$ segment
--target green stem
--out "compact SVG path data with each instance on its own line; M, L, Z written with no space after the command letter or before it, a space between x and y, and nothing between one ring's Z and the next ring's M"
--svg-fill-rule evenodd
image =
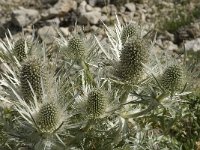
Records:
M170 93L163 93L156 98L156 99L159 103L160 102L165 98L170 95L168 94Z
M154 103L151 103L148 108L140 112L132 114L125 115L124 118L134 118L144 115L148 113L156 107L158 106L154 105Z
M90 71L89 68L83 60L80 61L80 62L83 69L84 69L84 73L86 74L87 80L87 81L95 87L97 86L96 82L94 80L93 76Z
M120 98L119 100L121 104L126 103L127 99L131 89L131 86L127 86L126 88L125 86L125 91L124 92Z

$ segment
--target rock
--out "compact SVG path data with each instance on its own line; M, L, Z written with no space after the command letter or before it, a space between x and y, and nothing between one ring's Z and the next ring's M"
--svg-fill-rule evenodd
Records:
M76 0L77 4L79 4L83 2L85 0Z
M187 51L191 50L195 51L199 51L200 49L200 38L195 39L190 41L185 41L185 45L184 43L185 49Z
M41 39L47 44L49 44L53 43L54 39L55 41L54 36L55 38L58 34L54 28L55 27L49 26L45 26L43 27L38 30L38 34Z
M125 12L126 8L123 6L120 7L120 12L123 13Z
M164 49L171 51L178 50L178 46L171 41L164 41L163 44Z
M99 7L95 7L94 6L93 11L101 12L101 8Z
M49 15L52 16L65 16L68 12L72 10L76 10L77 8L77 2L73 0L60 0L59 2L54 5L54 7L50 8L48 11Z
M106 15L102 15L101 17L101 21L103 21L105 23L109 21L108 16Z
M127 14L121 14L122 18L125 23L129 23L131 19L132 21L133 19L132 18L134 17L135 13L131 12ZM136 20L135 18L134 20Z
M101 12L105 14L115 15L117 12L117 7L116 9L115 5L111 5L113 4L106 6L101 9Z
M191 25L187 25L187 26L180 27L175 33L174 36L175 34L175 43L180 44L184 41L186 40L190 40L195 38L199 36L200 36L200 31L197 27L196 29L196 26Z
M81 14L85 13L86 11L86 5L87 5L86 1L82 1L79 6L77 10L78 13Z
M88 4L92 6L95 6L98 0L87 0Z
M88 12L93 10L93 7L90 5L86 5L86 11Z
M174 41L174 34L169 33L168 31L164 31L163 34L161 34L157 36L157 40L160 39L163 41L167 40L170 41Z
M89 23L94 24L98 24L99 21L101 17L101 13L97 11L90 11L92 12L87 12L82 14L79 19L80 20L78 20L81 25L87 25Z
M44 21L49 25L57 25L57 27L60 23L60 19L58 17L48 20Z
M52 5L58 2L58 0L41 0L41 3L44 4L51 4Z
M60 29L64 36L69 36L70 34L69 28L67 27L61 27Z
M97 31L98 29L98 27L94 25L92 26L91 27L92 32L93 31Z
M98 6L102 7L108 5L110 2L110 0L88 0L88 4L92 6Z
M26 9L22 7L19 8L21 9L15 10L12 12L12 22L16 25L22 27L24 27L28 25L32 24L36 22L40 19L40 16L39 11L38 11L34 9Z
M136 7L134 3L127 3L126 5L125 3L125 7L128 11L135 12L136 11Z
M76 12L72 11L68 13L67 13L62 20L60 24L60 26L64 27L72 25L74 26L76 24L77 20L77 16Z
M90 5L86 5L85 10L86 8L86 12L97 11L101 12L102 9L99 7L93 7Z

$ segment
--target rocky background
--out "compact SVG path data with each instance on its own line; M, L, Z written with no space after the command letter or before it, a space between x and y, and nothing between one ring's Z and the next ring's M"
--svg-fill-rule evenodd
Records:
M53 42L52 36L58 36L57 28L65 37L69 36L71 32L78 28L82 29L86 33L96 33L103 37L105 33L102 28L103 22L108 25L112 26L116 19L115 15L117 14L121 22L126 23L131 21L139 23L147 28L157 32L156 47L159 50L169 50L173 52L180 53L184 50L196 52L200 50L200 4L199 0L126 0L53 0L0 0L0 38L4 40L6 33L10 30L14 37L20 36L21 31L22 33L30 35L34 32L39 39L44 41L48 44Z

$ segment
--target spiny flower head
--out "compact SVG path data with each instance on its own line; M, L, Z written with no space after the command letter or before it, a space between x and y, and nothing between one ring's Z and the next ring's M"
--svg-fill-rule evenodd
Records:
M21 91L24 98L27 102L32 100L33 98L33 90L36 95L39 100L42 94L42 90L41 81L43 79L44 75L42 71L42 66L40 61L36 59L27 59L22 66L20 75Z
M148 60L148 56L149 52L148 47L148 42L146 42L146 40L139 38L131 38L124 46L122 49L120 57L119 65L117 67L116 76L120 78L121 80L126 81L130 81L134 82L138 81L140 77L142 74L143 68L143 64L147 62Z
M163 73L160 80L160 83L164 90L172 92L175 91L180 90L181 86L182 87L184 75L183 68L182 70L181 66L177 65L170 65L172 66L168 66Z
M31 48L32 44L28 41L23 38L20 38L20 39L16 41L14 45L13 52L16 57L18 60L19 61L21 62L22 61L27 57L27 50L28 52Z
M106 107L106 101L104 93L101 90L95 89L93 90L88 94L87 105L87 110L89 114L90 115L95 119L100 117L105 111Z
M122 44L123 44L130 38L134 37L138 37L139 35L139 31L138 33L139 30L138 29L139 27L133 24L128 24L128 25L124 27L122 31L121 38Z
M71 54L73 58L78 59L80 59L84 57L84 54L86 50L86 48L84 42L78 37L76 36L74 37L69 40L68 47L69 54Z
M48 103L42 105L40 109L39 110L38 114L36 116L36 123L40 130L40 131L50 133L48 132L52 133L58 126L57 125L59 121L59 113L58 109L59 109L56 105L56 104L52 102L48 102Z

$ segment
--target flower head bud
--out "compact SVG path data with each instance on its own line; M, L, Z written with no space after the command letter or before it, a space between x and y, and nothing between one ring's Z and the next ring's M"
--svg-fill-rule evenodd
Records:
M31 101L33 98L33 93L31 89L31 86L38 99L41 99L42 91L41 79L43 76L41 63L37 60L33 59L29 60L27 60L22 66L20 77L21 86L22 94L24 98L27 102Z
M126 43L125 44L121 52L119 65L117 66L116 75L118 77L122 80L127 81L135 82L139 80L140 76L142 75L143 69L143 63L146 63L148 60L148 42L145 42L147 41L140 38L133 39L135 38L131 38L131 40L130 40Z
M87 110L89 114L90 115L95 119L99 117L104 113L106 105L105 103L105 101L106 103L104 93L102 91L95 89L97 90L94 90L89 93L87 103L88 103L87 106Z
M71 54L73 58L77 59L81 59L83 57L86 50L86 48L84 42L78 37L73 37L73 38L69 40L68 46L68 50L70 54Z
M125 26L122 31L121 38L122 44L124 44L129 38L136 37L139 35L138 31L138 27L133 24L128 24L130 25Z
M161 86L165 89L164 90L170 91L170 92L179 90L182 87L184 74L183 71L183 70L180 66L176 65L172 65L168 67L167 67L163 74L162 75L160 81Z
M52 102L48 102L50 103L47 103L42 106L41 107L36 117L36 121L37 125L38 126L40 131L47 133L51 133L58 128L59 118L58 107Z
M13 50L14 54L18 60L19 61L21 62L22 61L27 57L26 54L26 47L27 45L27 50L30 50L31 48L31 43L26 40L21 38L22 39L20 39L15 42L14 49Z

